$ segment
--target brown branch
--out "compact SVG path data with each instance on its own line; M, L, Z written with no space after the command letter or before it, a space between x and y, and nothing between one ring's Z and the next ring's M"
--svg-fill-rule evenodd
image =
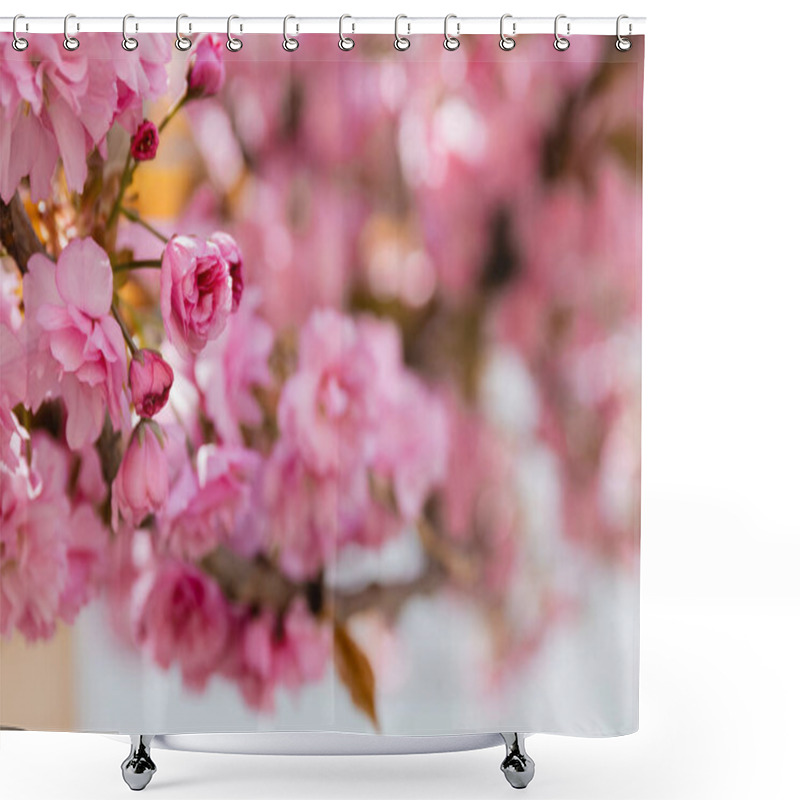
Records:
M219 547L201 561L202 568L219 582L223 590L230 599L247 605L266 606L280 611L286 608L294 597L299 594L308 595L315 584L291 581L273 564L263 559L253 560L243 557L224 547ZM446 571L439 565L431 561L425 571L415 579L404 583L386 584L372 583L357 591L326 590L325 595L336 618L342 621L358 613L374 608L378 609L390 618L396 615L407 600L416 595L431 594L443 585Z
M45 254L45 249L36 234L17 191L8 205L0 198L0 240L8 253L15 261L21 273L26 273L28 262L31 256L37 253Z

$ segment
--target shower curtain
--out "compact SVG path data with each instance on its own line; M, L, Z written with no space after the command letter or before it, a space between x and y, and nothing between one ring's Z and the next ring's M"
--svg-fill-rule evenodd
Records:
M392 37L357 35L346 52L335 35L306 35L292 53L272 34L244 36L241 51L229 52L225 36L203 35L180 53L169 36L141 33L136 51L123 50L118 34L84 33L70 52L59 35L31 34L24 52L0 34L0 580L0 724L27 729L141 733L307 730L416 735L516 731L610 737L638 727L641 296L641 179L643 36L621 53L613 36L577 36L560 52L550 36L520 36L513 50L500 49L497 36L464 36L457 50L443 49L441 37L413 35L408 50L395 49Z

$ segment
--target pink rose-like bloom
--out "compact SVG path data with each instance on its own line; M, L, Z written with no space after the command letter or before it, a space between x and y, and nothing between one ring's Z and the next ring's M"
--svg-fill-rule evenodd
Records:
M132 400L136 411L140 416L152 417L163 408L167 401L174 379L174 374L172 369L159 353L149 349L141 349L136 352L131 359L129 370L129 382Z
M23 329L30 353L26 404L34 411L46 396L62 396L67 412L66 439L71 449L78 450L99 436L107 410L114 428L129 424L129 411L127 399L125 342L119 326L109 313L112 299L112 270L107 254L91 239L75 239L62 252L55 267L45 255L37 254L31 257L23 283L26 311Z
M215 232L208 238L218 246L223 257L228 262L232 283L232 310L236 311L239 307L244 287L242 265L242 254L238 245L232 236L224 232Z
M155 423L142 421L134 431L112 486L112 506L114 523L117 527L120 515L128 524L136 526L149 514L159 511L165 504L168 492L168 479L167 460L162 443L159 437L164 435L158 429Z
M51 192L50 182L59 159L63 162L67 187L72 191L82 191L87 175L87 157L95 147L106 157L106 134L116 121L132 134L142 119L142 102L160 96L167 87L166 65L171 56L170 36L154 35L142 39L137 50L124 59L117 57L119 42L114 34L98 34L86 39L77 53L67 53L62 46L62 36L46 35L32 37L25 52L11 51L11 34L1 33L0 48L6 54L0 62L0 154L0 197L8 203L23 179L29 177L33 200L45 199Z
M189 93L192 97L209 96L216 94L221 90L225 79L225 66L223 61L224 47L222 36L208 35L199 40L187 76Z
M143 647L158 665L165 669L175 662L179 664L185 684L200 692L221 662L228 638L230 623L227 603L217 583L193 565L174 559L168 559L145 571L133 591L137 599L132 610L134 623L134 638L138 645Z
M171 552L189 558L200 558L223 542L229 542L249 505L252 475L258 459L254 452L243 448L202 445L196 453L197 470L187 461L175 484L171 487L169 499L163 513L159 518L159 531Z
M71 514L66 494L41 484L35 488L23 460L14 474L0 465L0 617L0 635L7 637L17 628L29 642L53 636L67 575L67 542L63 532L64 524Z
M154 123L148 120L144 120L139 126L131 139L130 154L134 160L139 161L152 160L156 156L159 143L158 129Z
M298 371L286 382L281 395L278 411L278 420L282 435L294 442L310 469L321 475L357 469L368 459L373 445L376 408L372 382L375 371L374 361L368 348L359 336L352 320L332 309L313 311L300 333Z
M222 333L232 308L232 280L228 263L223 257L218 246L212 242L193 236L174 236L167 244L162 258L160 302L165 331L170 340L184 357L200 351L208 341L216 338Z

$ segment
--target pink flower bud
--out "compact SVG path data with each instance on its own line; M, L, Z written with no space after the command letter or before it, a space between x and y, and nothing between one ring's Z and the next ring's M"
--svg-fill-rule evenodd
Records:
M141 349L132 358L129 369L129 383L136 412L141 416L152 417L163 408L167 401L174 378L173 368L156 352L148 349Z
M127 522L134 526L140 524L145 517L161 509L166 502L168 491L168 470L167 457L163 447L162 432L157 424L149 420L143 420L134 430L117 474L112 485L112 515L115 527L120 516Z
M210 236L210 240L218 246L223 257L229 265L229 269L232 282L232 310L235 311L238 309L243 291L242 256L241 252L235 240L228 234L224 232L216 232Z
M228 263L223 257L218 246L212 242L193 236L174 236L167 244L162 258L160 303L166 334L183 356L199 352L209 340L217 338L223 331L232 307L232 281Z
M224 46L222 37L208 35L199 40L187 77L189 95L193 97L211 96L219 92L225 80L225 67L222 58Z
M151 160L155 158L159 142L158 130L154 123L148 120L144 120L139 126L136 132L131 138L130 152L133 159L137 161Z

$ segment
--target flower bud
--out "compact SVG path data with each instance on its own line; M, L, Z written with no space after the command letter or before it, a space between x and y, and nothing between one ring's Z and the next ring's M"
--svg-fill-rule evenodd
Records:
M137 351L132 357L129 369L129 383L136 412L142 417L152 417L162 409L167 402L174 377L173 371L169 364L157 352L147 349Z
M159 142L158 130L154 123L148 120L144 120L139 126L136 132L131 138L130 153L133 159L137 161L151 160L155 158Z

